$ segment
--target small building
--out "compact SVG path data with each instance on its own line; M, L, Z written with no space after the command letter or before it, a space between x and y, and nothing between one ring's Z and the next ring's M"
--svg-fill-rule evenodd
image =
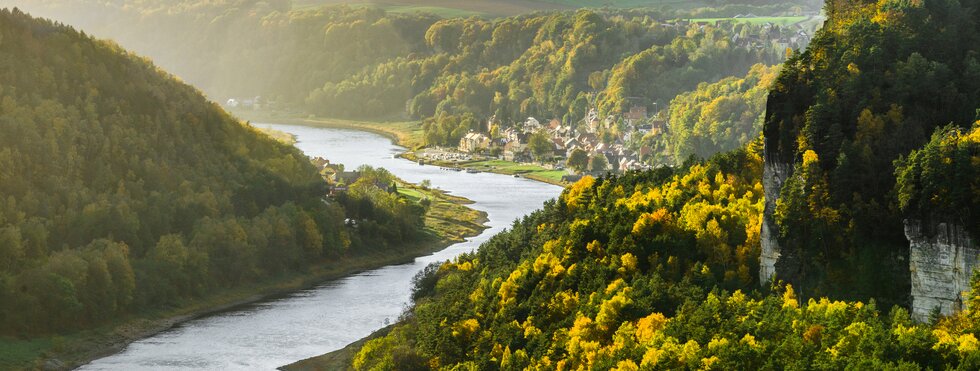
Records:
M579 148L582 146L581 145L577 139L573 138L564 141L563 146L566 150L570 151L575 148Z
M527 145L518 141L512 141L507 143L504 147L503 154L503 159L507 161L520 162L530 161L531 157L527 148Z
M650 132L657 134L664 134L668 132L669 124L668 119L659 118L651 121L650 124Z
M557 119L553 119L549 122L548 129L550 131L555 131L561 127L561 122Z
M542 124L538 120L533 117L528 117L523 126L523 133L536 133L544 128Z
M336 174L336 179L337 183L341 183L347 185L353 184L355 182L360 178L361 174L357 171L342 171L337 173Z
M644 121L648 118L647 108L644 106L634 105L623 116L627 123L631 125Z
M590 152L599 142L598 136L592 133L584 133L578 135L575 139L579 144L580 147Z
M460 141L458 149L463 152L474 153L489 149L491 144L491 140L490 137L482 133L470 132L460 139Z

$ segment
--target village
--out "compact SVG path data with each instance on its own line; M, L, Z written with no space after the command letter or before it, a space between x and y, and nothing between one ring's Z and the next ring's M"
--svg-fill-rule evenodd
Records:
M562 183L572 182L584 175L598 176L607 173L620 173L633 170L642 170L673 164L662 156L669 144L663 137L669 132L669 120L666 110L648 113L646 104L634 104L629 110L618 115L601 116L594 107L581 121L570 123L555 119L544 121L531 117L500 130L501 123L491 116L479 130L473 130L463 136L455 148L431 147L417 151L415 155L420 161L441 164L449 169L475 171L471 164L489 160L498 160L522 164L533 164L549 170L564 171L560 178ZM731 30L731 43L739 48L781 50L806 48L813 32L800 24L782 25L766 22L756 27L745 27L736 18L756 18L751 13L727 20L709 21L695 21L677 20L662 26L680 28L709 26Z
M585 118L574 124L564 123L557 118L544 122L531 116L500 131L501 124L493 117L487 120L483 130L471 131L462 137L455 148L436 147L419 150L414 154L421 163L439 164L454 170L461 170L466 166L470 172L479 171L468 165L489 160L499 160L522 164L534 164L548 170L564 171L560 181L571 182L587 174L598 176L610 172L614 173L649 169L658 164L653 159L652 139L665 134L668 129L668 122L663 113L650 116L643 105L635 105L621 115L600 116L595 109L590 110Z
M573 182L585 175L601 176L607 173L618 173L673 165L677 160L665 158L671 143L665 137L670 132L667 108L630 96L631 107L624 112L602 116L594 106L582 119L566 123L559 119L541 120L530 116L522 121L506 123L493 116L485 119L478 129L464 134L455 147L434 146L418 149L407 156L421 163L441 166L448 170L473 172L490 171L529 177L558 184ZM682 29L711 27L729 30L731 45L746 49L769 49L777 51L789 49L803 49L810 41L812 29L803 25L813 20L814 14L795 24L782 25L768 22L751 24L744 20L756 18L752 13L727 19L711 20L673 20L660 26ZM256 96L243 98L228 98L224 105L230 109L251 111L277 107L275 103ZM334 169L328 173L337 177L333 182L337 190L344 190L343 185L353 183L357 178L357 173ZM534 176L533 172L547 173L547 176ZM509 171L500 167L515 164ZM653 107L657 112L648 112L648 107Z

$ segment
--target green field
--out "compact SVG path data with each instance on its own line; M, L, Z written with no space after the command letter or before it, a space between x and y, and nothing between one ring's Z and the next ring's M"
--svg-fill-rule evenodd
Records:
M13 369L31 364L37 357L41 353L51 348L53 341L51 338L44 338L28 340L21 340L4 337L0 337L0 349L4 349L0 354L0 369Z
M538 165L512 162L501 160L488 160L486 161L478 161L461 164L463 167L509 175L517 174L527 178L544 182L555 184L562 184L561 177L569 173L564 170L551 170Z
M493 15L488 13L463 9L432 6L419 6L409 5L407 6L393 6L383 7L386 11L394 13L417 13L415 12L431 13L444 18L455 18L460 17L464 18L473 16L486 17Z
M465 206L472 202L466 199L450 195L440 190L424 188L416 185L399 181L398 186L398 193L411 202L416 203L427 197L430 201L430 205L425 217L425 228L430 232L446 240L456 242L462 241L465 237L478 235L485 228L482 224L486 222L486 214Z
M423 195L420 191L413 189L402 187L398 188L398 193L402 195L412 202L417 202L422 199Z

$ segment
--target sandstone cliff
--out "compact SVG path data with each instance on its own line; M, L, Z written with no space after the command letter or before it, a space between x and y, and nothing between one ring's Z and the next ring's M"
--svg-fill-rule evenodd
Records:
M970 290L970 279L980 260L980 251L964 228L953 224L941 223L925 228L919 220L905 220L905 234L910 243L910 258L912 309L912 314L915 319L921 321L927 320L932 312L938 308L941 314L948 315L963 308L964 292Z
M773 219L773 215L782 185L788 177L792 169L792 164L771 161L767 160L764 165L763 174L763 183L765 198L764 215L760 235L761 243L760 266L760 283L764 286L768 285L776 272L776 264L780 257L780 247L778 241L778 227Z

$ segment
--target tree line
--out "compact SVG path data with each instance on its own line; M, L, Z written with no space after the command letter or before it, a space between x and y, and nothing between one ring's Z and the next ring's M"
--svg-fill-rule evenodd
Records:
M633 102L650 105L658 101L663 108L675 94L695 88L698 83L746 73L754 63L774 64L784 59L785 50L735 47L731 36L763 33L762 26L743 22L728 30L713 26L672 26L674 18L691 16L687 12L649 9L587 10L533 14L494 19L470 18L443 19L426 13L402 14L369 7L335 6L292 10L283 3L227 0L203 3L145 4L119 8L76 1L56 6L44 0L24 1L33 9L77 22L148 56L216 98L261 96L282 106L331 117L374 118L407 115L419 119L471 113L482 119L493 115L505 122L530 116L563 118L570 122L582 118L590 106L597 105L603 113L619 114ZM93 15L93 8L110 15Z
M478 251L421 271L414 281L413 304L402 317L403 321L383 337L367 341L351 360L353 369L470 369L515 370L531 368L566 369L825 369L973 369L980 366L980 315L980 276L976 277L966 311L927 323L914 323L906 309L898 306L886 308L874 301L843 301L824 297L803 299L793 286L776 282L760 291L758 279L759 231L763 207L761 139L744 148L675 170L663 169L599 179L587 177L566 189L560 197L484 244Z
M312 265L358 255L368 250L393 250L424 236L418 227L424 212L391 196L376 195L366 184L342 202L323 202L326 184L308 158L295 148L280 144L233 118L193 89L111 43L98 41L69 27L33 18L16 10L1 10L0 21L0 119L0 335L61 333L94 326L124 315L178 304L221 290L304 270ZM357 219L364 228L347 227L346 219Z

